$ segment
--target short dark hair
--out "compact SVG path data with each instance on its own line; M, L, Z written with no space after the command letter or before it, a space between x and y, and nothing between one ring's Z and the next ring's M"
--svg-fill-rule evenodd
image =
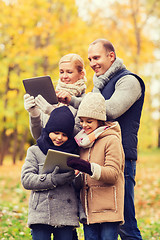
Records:
M110 51L114 52L115 56L116 59L116 54L115 49L112 43L106 39L97 39L90 44L91 45L93 45L100 42L100 44L101 42L107 53L109 51L110 53Z

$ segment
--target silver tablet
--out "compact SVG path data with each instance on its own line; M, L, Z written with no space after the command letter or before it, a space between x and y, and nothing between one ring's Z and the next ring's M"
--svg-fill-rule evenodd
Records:
M68 157L74 157L78 158L80 157L79 155L63 152L50 149L49 149L47 153L46 159L43 167L43 173L49 173L53 171L55 167L55 166L59 166L60 170L60 172L65 172L70 170L74 170L70 167L68 167L67 162Z
M26 91L26 93L30 94L30 95L35 97L39 95L39 94L43 96L47 102L51 104L55 104L59 102L58 101L53 84L52 85L52 81L50 77L51 76L40 76L42 77L37 77L25 79L23 80L23 84Z

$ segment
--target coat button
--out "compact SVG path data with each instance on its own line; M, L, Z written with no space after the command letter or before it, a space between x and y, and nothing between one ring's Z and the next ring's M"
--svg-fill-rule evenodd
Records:
M46 174L41 174L40 176L40 180L41 182L45 181L46 177Z
M67 202L70 203L71 203L71 199L67 199Z

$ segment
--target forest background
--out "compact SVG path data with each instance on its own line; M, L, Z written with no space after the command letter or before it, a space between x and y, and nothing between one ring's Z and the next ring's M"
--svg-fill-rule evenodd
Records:
M30 134L29 127L28 114L24 108L23 101L24 90L22 82L23 79L43 75L50 75L55 86L57 84L59 72L58 69L58 61L64 54L71 53L79 53L84 60L87 74L87 91L91 91L93 86L92 80L93 76L93 72L89 66L87 55L88 45L97 38L106 38L114 44L116 50L117 56L123 59L124 63L128 69L138 74L143 78L146 85L146 93L144 106L139 134L139 149L145 149L149 148L160 147L160 56L160 1L154 0L130 0L118 1L101 0L97 1L93 0L12 0L0 0L0 7L1 11L0 18L0 124L0 165L2 165L5 158L9 153L14 164L17 159L23 159L26 151L29 145L33 144L33 140Z
M144 240L160 239L160 224L159 220L160 212L160 181L159 177L160 167L160 74L160 1L156 0L26 0L0 0L0 166L0 235L2 240L23 239L31 239L30 231L27 227L27 220L29 192L23 189L20 182L21 167L23 163L27 149L34 141L30 133L28 114L24 108L23 96L25 92L22 82L23 79L37 76L50 75L55 87L57 83L59 75L58 64L59 60L64 54L71 53L78 53L84 59L87 76L87 92L92 90L93 84L93 72L89 66L88 55L88 45L97 38L105 38L109 40L114 44L116 51L118 57L123 59L124 63L128 69L140 75L144 81L146 86L146 93L139 133L137 175L136 180L135 197L136 211L138 222ZM79 240L84 239L82 228L79 228Z

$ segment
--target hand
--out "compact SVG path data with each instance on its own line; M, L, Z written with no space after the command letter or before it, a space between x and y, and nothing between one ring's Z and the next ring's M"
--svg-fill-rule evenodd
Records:
M35 102L38 107L46 114L50 115L50 114L54 108L53 105L49 104L41 95L39 95L35 98Z
M40 111L37 107L35 103L35 101L34 97L29 95L30 94L25 94L24 97L24 108L29 112L32 117L38 117L40 115Z
M66 104L69 104L71 100L71 97L73 97L69 94L70 93L64 90L59 90L61 91L56 91L56 94L59 102Z
M57 165L51 175L52 176L52 180L53 184L57 186L58 185L64 185L66 183L71 183L73 180L75 176L74 171L71 171L63 173L59 173L59 168Z
M78 170L82 172L87 173L90 175L92 175L91 166L91 164L89 162L79 158L69 157L67 160L67 164L68 166L73 168L74 169Z

